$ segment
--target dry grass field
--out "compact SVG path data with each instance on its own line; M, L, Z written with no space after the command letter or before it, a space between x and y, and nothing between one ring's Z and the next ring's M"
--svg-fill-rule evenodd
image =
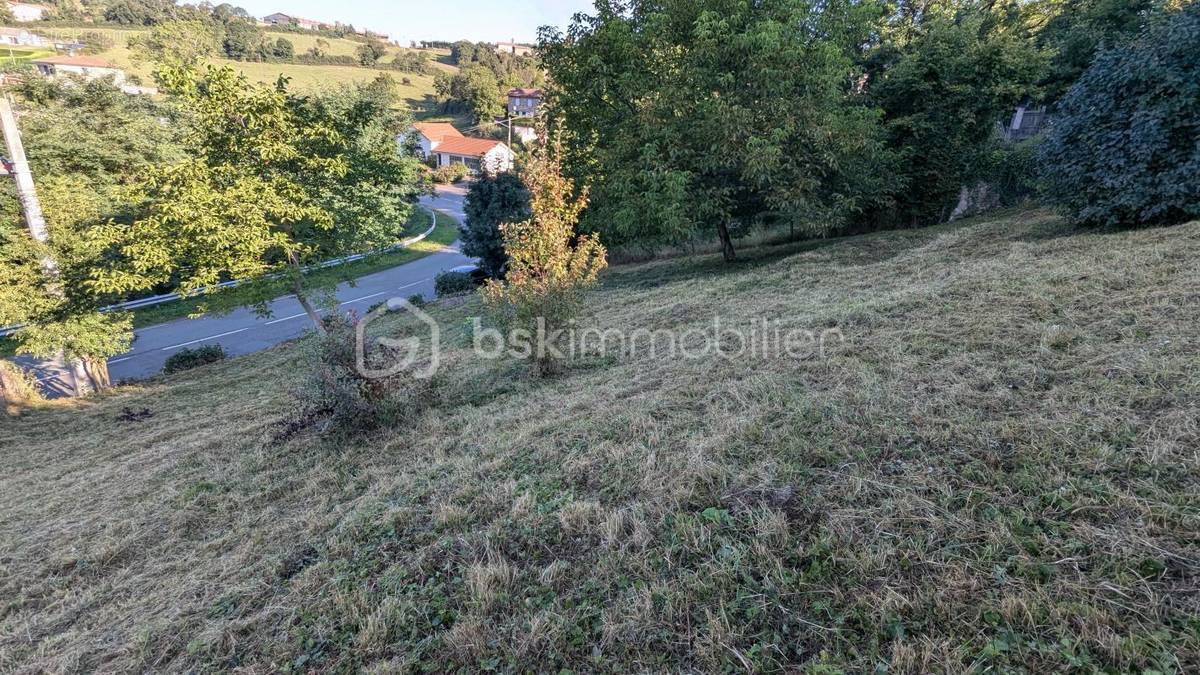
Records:
M305 92L316 91L346 84L369 82L382 73L390 74L399 84L406 77L411 84L399 86L398 94L413 111L424 111L429 103L427 96L433 96L433 75L420 75L393 70L335 65L312 65L293 63L262 63L213 58L208 61L214 65L226 65L246 74L252 81L274 83L281 74L290 78L296 91ZM81 32L97 32L110 36L115 46L99 55L138 77L146 85L153 85L152 63L135 60L128 46L129 39L145 31L135 29L98 27L94 28L49 28L39 32L51 37L75 40ZM275 40L281 37L292 42L297 54L302 54L317 43L318 36L291 33L267 32L268 39ZM327 51L331 56L352 55L361 43L346 39L323 38L328 45ZM448 50L426 50L430 55L430 64L437 70L457 71L455 67L437 61L446 56ZM381 59L389 63L397 53L409 50L389 45L387 54Z
M1198 672L1200 663L1200 223L1130 232L1076 231L1043 211L1013 211L950 226L745 250L735 266L710 255L613 267L595 293L594 322L608 329L706 328L716 313L732 326L765 317L793 326L840 330L846 339L820 358L666 359L640 353L581 358L554 380L532 381L519 363L482 361L467 350L466 321L479 309L475 301L433 309L451 346L431 404L409 428L272 443L300 365L294 344L85 400L41 405L0 419L0 672L554 671L599 672ZM414 324L398 318L386 330L404 334Z

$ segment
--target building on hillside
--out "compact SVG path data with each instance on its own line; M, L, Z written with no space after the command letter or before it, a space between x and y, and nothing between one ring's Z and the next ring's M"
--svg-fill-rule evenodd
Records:
M509 54L517 56L530 56L534 55L535 48L531 45L521 44L514 41L508 42L500 42L496 44L496 54Z
M56 56L33 60L32 62L42 76L52 78L65 75L81 77L87 81L111 76L115 85L123 86L125 82L125 72L110 62L95 56Z
M532 117L537 116L543 95L542 89L528 88L514 88L507 91L508 105L508 116L513 117Z
M415 139L419 156L425 159L432 158L438 147L444 140L454 138L464 138L463 134L450 123L414 123L406 134L402 134L399 140L402 146Z
M474 174L484 173L493 174L512 170L515 157L510 148L504 143L496 140L466 137L451 137L442 141L434 152L437 158L437 167L443 167L462 163Z
M1049 118L1046 108L1042 106L1034 106L1027 100L1016 108L1009 124L1001 127L1001 135L1004 140L1011 142L1019 142L1036 136L1048 125Z
M11 46L19 46L40 47L52 44L51 40L21 28L4 27L0 27L0 45Z
M268 25L288 26L292 25L305 30L320 30L327 25L318 21L289 15L281 13L274 13L263 18L263 22Z
M16 22L30 22L42 20L46 17L47 11L47 7L41 5L37 5L24 3L16 3L10 2L8 4Z

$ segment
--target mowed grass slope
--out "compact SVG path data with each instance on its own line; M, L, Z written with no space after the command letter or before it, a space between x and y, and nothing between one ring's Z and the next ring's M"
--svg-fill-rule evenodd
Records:
M839 328L847 340L820 358L685 361L643 353L584 358L556 380L531 381L518 364L482 361L468 353L464 325L477 303L434 309L452 346L436 398L411 426L337 441L306 438L271 444L300 365L293 345L84 401L50 404L3 420L0 490L0 671L106 671L461 670L918 672L1196 672L1200 667L1200 301L1200 223L1132 232L1076 232L1046 213L1031 210L936 228L742 251L744 260L730 267L710 256L612 268L595 294L595 322L608 329L707 329L715 312L731 325L766 317L804 328Z

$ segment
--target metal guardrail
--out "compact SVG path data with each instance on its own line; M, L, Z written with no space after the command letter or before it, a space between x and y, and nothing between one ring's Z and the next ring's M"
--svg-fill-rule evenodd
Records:
M406 248L427 238L437 226L437 214L433 209L426 207L432 218L432 225L424 232L394 245L373 251L346 256L303 267L304 271L334 267ZM185 297L174 292L125 302L103 307L99 311L106 312L144 308L181 300ZM214 288L232 288L249 282L245 280L234 280L217 284ZM21 326L0 327L0 337L5 337L18 330ZM276 274L265 278L277 278L282 275Z

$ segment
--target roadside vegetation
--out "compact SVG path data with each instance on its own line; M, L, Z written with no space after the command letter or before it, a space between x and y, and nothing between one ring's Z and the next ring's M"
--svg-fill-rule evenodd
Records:
M403 249L380 254L334 267L312 269L305 273L306 283L317 288L345 282L410 262L440 251L455 242L458 236L458 222L445 214L437 213L437 226L428 237ZM135 328L154 325L203 313L206 306L236 307L250 304L262 293L258 290L248 293L235 287L214 292L213 296L188 298L183 300L131 310L132 322ZM404 238L420 235L430 227L430 215L425 209L416 209L402 233ZM266 294L277 296L286 295L286 288L281 286ZM230 297L212 297L218 294Z
M1200 667L1196 604L1200 393L1197 341L1200 223L1135 231L1077 229L1045 211L1015 211L938 227L743 250L737 267L712 254L612 268L591 297L592 320L606 329L708 328L715 300L735 326L768 315L794 326L840 329L846 341L811 359L669 360L644 352L585 357L551 380L524 378L521 364L473 358L466 321L483 309L477 301L428 308L445 328L447 370L430 407L396 427L350 436L307 433L276 443L293 404L288 391L309 372L299 345L290 344L87 400L37 404L1 421L0 536L8 545L0 589L0 668L7 670L520 670L535 662L541 669L859 672L1016 671L1191 672ZM395 314L377 326L380 335L421 335L411 319Z
M0 207L13 216L0 231L0 325L21 327L12 335L18 351L44 358L61 354L76 367L77 394L108 386L106 359L129 349L132 325L129 313L97 311L123 300L166 292L205 296L199 308L230 309L227 300L263 307L285 287L298 298L320 331L317 309L337 280L332 273L305 275L302 270L330 259L381 249L405 239L404 227L426 187L418 160L396 152L396 138L409 121L396 107L396 83L385 76L361 86L331 89L318 96L297 96L283 85L257 85L231 69L201 66L207 47L201 40L172 50L165 38L183 27L167 23L141 46L158 65L156 76L169 97L166 101L126 96L103 79L84 84L27 80L16 89L28 111L22 119L31 166L37 178L50 235L49 244L34 243L24 230L17 201L11 193L0 200ZM226 280L243 282L235 294L209 293ZM250 115L255 124L229 125L229 119Z

